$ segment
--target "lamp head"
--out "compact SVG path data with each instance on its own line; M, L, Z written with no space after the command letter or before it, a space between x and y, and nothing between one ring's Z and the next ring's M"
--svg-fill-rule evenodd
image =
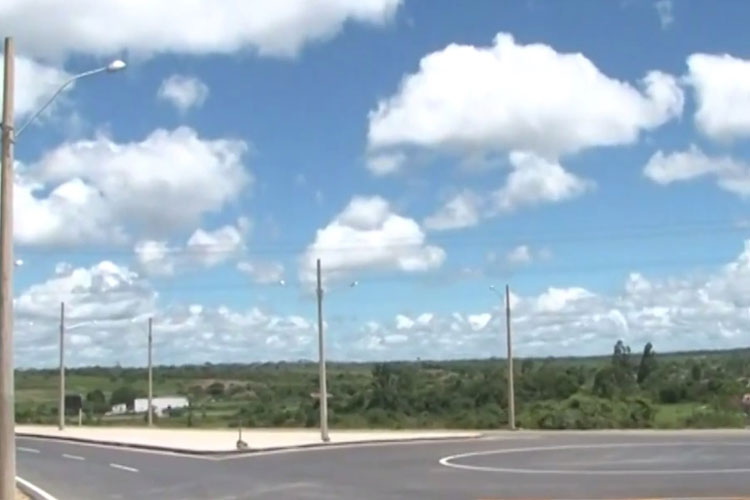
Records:
M106 70L109 72L115 72L120 71L125 69L127 65L124 61L118 59L113 61L107 65Z

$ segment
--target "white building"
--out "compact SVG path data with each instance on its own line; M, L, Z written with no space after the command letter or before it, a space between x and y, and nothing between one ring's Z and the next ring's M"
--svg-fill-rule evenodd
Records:
M185 408L188 407L188 399L183 396L165 396L163 397L154 397L152 400L152 406L154 415L162 417L169 409ZM134 402L134 409L135 413L146 413L148 406L148 398L137 398Z
M123 404L119 404L112 406L111 411L107 412L107 415L121 415L126 413L127 412L127 408L125 403L121 403Z

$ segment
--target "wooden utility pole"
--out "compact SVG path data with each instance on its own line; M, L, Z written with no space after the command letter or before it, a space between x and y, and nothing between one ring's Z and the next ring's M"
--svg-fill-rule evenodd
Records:
M14 76L14 48L13 39L9 37L4 39L4 70L2 128L0 159L0 386L0 500L11 500L15 498L15 479L16 471L14 387L13 335L13 302L12 295L13 251L12 230L13 218L13 142Z
M65 426L65 388L66 384L65 379L64 349L65 343L65 303L61 301L60 308L59 337L59 396L58 419L58 426L59 430L63 430Z
M328 405L326 364L324 338L322 310L323 292L321 280L321 261L317 258L317 302L318 324L319 367L319 391L320 397L319 401L320 417L320 428L321 438L323 442L329 442L330 440L328 429L328 412L327 403Z
M506 305L507 349L507 363L508 373L507 377L508 381L508 424L510 430L515 430L515 408L514 385L514 375L512 349L511 315L510 294L509 285L506 285L505 292Z
M152 318L149 316L148 323L148 396L147 421L150 428L153 424L153 411L152 407L153 389L152 355Z

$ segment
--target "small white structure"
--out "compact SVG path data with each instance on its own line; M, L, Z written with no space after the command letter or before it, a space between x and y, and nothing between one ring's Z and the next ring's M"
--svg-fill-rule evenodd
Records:
M188 407L188 399L183 396L164 396L162 397L154 397L152 400L152 406L154 415L161 417L170 409L184 408ZM134 402L134 413L146 413L148 406L148 398L137 398Z
M105 414L107 415L122 415L126 413L127 411L127 407L125 403L121 403L121 404L114 405L112 406L110 411Z

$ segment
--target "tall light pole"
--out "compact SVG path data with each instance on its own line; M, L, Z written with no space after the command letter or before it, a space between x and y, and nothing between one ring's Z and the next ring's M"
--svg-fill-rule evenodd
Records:
M14 74L14 48L13 39L9 37L4 39L4 72L1 149L0 154L0 500L10 500L15 498L15 439L13 339L12 292L12 282L13 264L12 231L13 143Z
M153 412L152 408L153 388L152 356L152 318L149 316L148 323L148 395L147 422L149 427L153 427Z
M321 260L317 259L316 267L317 269L317 288L316 286L317 298L318 330L319 364L319 394L320 426L321 438L323 442L329 442L330 440L328 429L328 403L327 380L323 320L322 305L324 291L323 293L321 274ZM348 287L352 288L358 285L359 281L352 281Z
M65 303L61 301L60 306L59 339L59 396L58 419L58 426L59 430L63 430L65 426L65 373L64 354L65 318Z
M13 143L33 120L37 118L68 85L81 78L104 72L116 72L125 68L126 64L120 60L113 61L107 66L75 75L61 85L46 103L14 133L14 44L12 38L6 37L4 41L4 81L3 85L2 136L0 156L0 358L0 500L11 500L15 494L15 441L14 428L15 424L14 405L13 320L12 316L13 270L14 265L13 256Z
M508 424L509 430L515 430L515 408L514 385L514 374L512 348L511 316L510 299L510 293L509 286L506 284L505 291L504 303L506 315L506 334L507 356L507 372ZM500 291L493 285L488 288L502 298Z
M328 397L327 390L327 381L324 339L322 310L323 292L321 280L321 260L317 258L317 289L317 304L318 326L319 367L319 399L320 421L320 428L321 438L323 442L329 442L330 440L328 429L328 414L327 401Z

